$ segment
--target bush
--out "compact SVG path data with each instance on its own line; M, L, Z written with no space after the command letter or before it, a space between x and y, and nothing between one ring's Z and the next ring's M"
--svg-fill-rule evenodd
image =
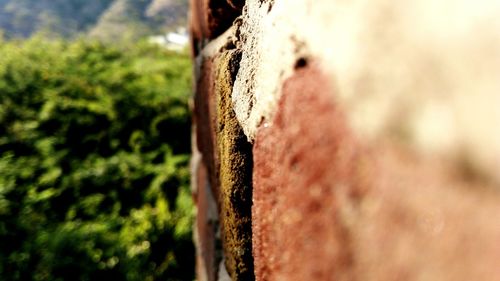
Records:
M189 122L187 100L190 84L189 58L185 55L170 53L151 46L141 44L113 47L91 42L46 41L40 38L34 38L27 41L0 42L0 161L0 280L193 280L194 258L191 229L193 214L189 189L188 153L190 149Z

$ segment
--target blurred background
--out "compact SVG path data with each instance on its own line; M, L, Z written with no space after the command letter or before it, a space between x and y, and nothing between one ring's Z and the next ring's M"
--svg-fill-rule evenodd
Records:
M191 67L186 48L188 39L185 29L188 0L0 0L0 280L194 280L194 247L192 243L193 208L189 188L190 119L187 102L191 89Z

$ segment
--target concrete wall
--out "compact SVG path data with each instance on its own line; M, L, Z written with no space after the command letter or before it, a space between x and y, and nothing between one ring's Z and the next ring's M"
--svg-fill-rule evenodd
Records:
M463 0L397 2L385 0L258 0L238 1L192 0L190 18L196 81L194 102L193 153L193 191L197 206L196 240L198 251L198 280L500 280L500 73L500 2Z

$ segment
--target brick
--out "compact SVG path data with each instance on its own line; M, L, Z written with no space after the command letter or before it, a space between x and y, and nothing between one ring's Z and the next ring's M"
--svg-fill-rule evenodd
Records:
M235 76L238 69L241 54L236 50L229 50L224 52L217 58L216 62L218 69L215 82L215 88L217 104L217 141L220 163L220 193L219 197L223 247L226 261L226 267L233 280L254 280L252 249L251 239L252 235L251 222L252 188L252 148L236 118L232 107L231 96Z
M276 1L272 0L225 1L193 0L191 26L198 73L195 113L196 133L209 184L205 192L213 194L221 226L210 234L206 224L196 227L204 232L205 248L213 242L215 251L199 263L212 278L225 276L226 270L233 280L253 280L252 271L258 280L500 280L500 226L498 216L500 212L499 131L494 129L499 116L497 108L499 63L494 63L500 49L496 28L499 24L500 4L445 1L438 5L429 0L406 3L375 1L342 1L335 4L327 0ZM208 209L201 206L199 218L206 218ZM441 21L443 11L448 14L447 22ZM234 21L245 4L240 20ZM252 203L251 227L248 212ZM220 237L224 253L217 244Z
M488 187L484 182L464 179L460 169L438 157L423 157L407 147L394 142L366 143L361 141L348 124L344 108L330 98L335 95L335 87L317 64L307 63L285 82L275 117L259 127L253 150L254 158L252 227L256 280L499 280L500 268L494 264L500 259L500 225L496 214L500 213L500 196L493 186Z
M197 265L197 275L200 280L215 281L216 279L220 257L218 246L217 244L220 244L217 234L219 227L217 204L213 195L209 184L207 171L202 163L194 172L196 173L197 187L197 191L195 199L197 211L196 224Z
M351 175L357 172L353 161L358 157L352 137L346 127L345 120L330 99L329 80L315 67L308 66L300 70L285 83L282 97L274 120L269 124L265 123L259 130L254 147L254 189L253 193L254 203L252 214L254 252L256 280L333 280L352 265L352 257L347 230L340 219L338 208L339 203L334 193L333 185L348 181Z
M202 155L202 160L207 169L209 177L210 185L216 198L218 197L218 188L219 184L218 167L219 166L218 153L216 146L216 110L214 86L214 69L213 58L203 58L200 65L200 76L196 88L196 94L194 98L194 107L193 118L196 125L196 139L197 147Z
M224 33L226 30L232 26L233 22L242 12L245 1L239 0L230 0L226 1L214 0L191 0L190 19L190 27L192 38L192 43L195 55L197 55L209 40L213 39Z
M232 87L239 64L239 51L225 49L234 45L228 43L233 38L231 31L226 36L221 36L205 47L198 57L197 86L194 101L194 118L196 136L193 141L197 150L201 152L201 161L205 170L204 176L207 180L206 187L198 182L198 197L204 198L202 192L213 194L217 211L217 217L220 221L220 237L209 231L211 227L206 225L207 205L198 203L198 212L200 239L200 251L204 251L203 260L203 266L207 268L208 276L213 276L213 269L214 253L212 244L220 238L225 258L225 267L233 280L253 280L253 264L251 240L251 204L252 198L251 189L252 163L251 146L238 123L232 108L231 99ZM207 250L202 247L207 247L213 250Z

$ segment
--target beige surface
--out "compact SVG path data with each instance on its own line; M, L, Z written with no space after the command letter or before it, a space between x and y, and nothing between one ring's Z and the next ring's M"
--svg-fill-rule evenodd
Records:
M275 0L269 13L269 3L260 4L258 0L249 0L243 16L242 37L243 58L234 88L233 99L237 117L249 139L253 139L258 126L272 117L278 100L282 81L289 76L298 57L305 57L319 61L331 76L338 89L334 99L346 108L350 125L363 140L369 142L395 140L422 154L441 155L454 161L462 161L499 183L500 179L495 170L500 164L500 20L500 1L461 1L445 0L437 2L430 0L397 2L385 0L359 0L343 1L321 0Z

